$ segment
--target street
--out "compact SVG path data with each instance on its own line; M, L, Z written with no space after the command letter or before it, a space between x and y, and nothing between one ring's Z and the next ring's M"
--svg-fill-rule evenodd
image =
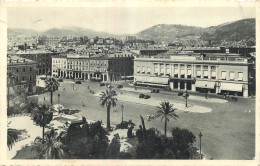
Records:
M175 127L185 128L191 131L196 137L196 147L199 147L199 133L202 132L202 151L206 156L207 159L247 159L249 160L255 157L255 98L241 98L237 101L230 100L227 102L219 98L215 103L213 98L209 102L198 95L192 94L188 100L188 104L190 107L206 109L205 113L188 111L183 110L179 110L176 112L179 116L178 120L170 119L167 130L167 135L171 136L171 129ZM64 80L60 85L59 89L53 93L53 102L54 104L58 103L58 94L60 94L60 102L66 108L82 110L79 114L91 120L102 120L103 123L106 123L106 108L101 108L99 101L98 93L105 91L106 87L100 87L98 82L82 82L82 84L76 84L71 80ZM139 94L138 91L147 92L138 86L137 92L129 91L129 88L135 89L129 86L125 88L127 84L123 83L124 87L121 91L115 86L114 90L118 92L117 112L114 112L111 108L111 124L114 125L121 123L121 105L124 105L124 120L131 120L136 124L135 131L141 123L140 116L141 115L146 119L148 114L155 114L156 110L155 105L155 101L170 101L170 103L179 107L181 105L185 106L185 99L181 96L177 96L177 93L157 93L157 94L146 92L152 97L149 99L138 99ZM164 124L159 117L158 119L150 121L145 120L146 128L156 128L163 133L164 129ZM39 96L39 103L43 103L50 104L50 93L48 92ZM123 100L124 96L129 96L130 101ZM94 91L95 95L90 93L90 89ZM250 115L247 111L245 114L245 110L250 110ZM84 108L82 102L83 102L85 106Z

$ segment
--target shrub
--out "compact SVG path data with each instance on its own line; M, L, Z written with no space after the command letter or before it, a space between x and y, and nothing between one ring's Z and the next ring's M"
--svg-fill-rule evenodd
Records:
M131 121L126 122L128 121L124 121L119 124L116 125L116 129L127 129L131 126L135 126L135 124L130 120Z

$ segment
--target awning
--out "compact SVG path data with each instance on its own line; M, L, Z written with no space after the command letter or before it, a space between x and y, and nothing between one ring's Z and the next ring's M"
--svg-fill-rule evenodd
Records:
M215 87L215 82L202 81L198 81L198 79L195 84L195 86L199 88L214 89Z
M242 92L243 86L243 84L239 84L229 83L225 83L221 82L220 87L221 90L231 91Z
M146 76L135 76L135 81L138 82L150 83L157 84L168 84L169 80L169 78L167 77L162 77Z

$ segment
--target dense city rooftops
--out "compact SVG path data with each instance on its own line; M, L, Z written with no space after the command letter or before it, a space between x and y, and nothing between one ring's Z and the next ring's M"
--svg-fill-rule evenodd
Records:
M32 63L36 63L36 62L29 59L24 58L17 56L8 56L7 59L7 63L8 65L15 64L13 65L18 64L20 64L25 63L23 64Z
M17 55L22 54L50 54L54 52L52 52L47 50L41 49L37 49L33 50L21 50L16 53Z

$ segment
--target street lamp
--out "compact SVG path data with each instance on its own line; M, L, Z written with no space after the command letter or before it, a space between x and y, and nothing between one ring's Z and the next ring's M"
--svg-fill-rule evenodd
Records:
M186 100L186 102L185 107L188 108L187 101L187 100L189 96L187 93L187 89L186 87L185 95L183 96Z
M122 115L122 124L123 122L123 113L124 107L125 106L121 105Z
M60 112L60 94L58 94L58 104L59 114Z
M202 159L201 150L201 138L203 135L202 136L201 131L199 135L200 141L200 161Z
M205 97L207 100L207 85L205 85L206 89L205 87Z

